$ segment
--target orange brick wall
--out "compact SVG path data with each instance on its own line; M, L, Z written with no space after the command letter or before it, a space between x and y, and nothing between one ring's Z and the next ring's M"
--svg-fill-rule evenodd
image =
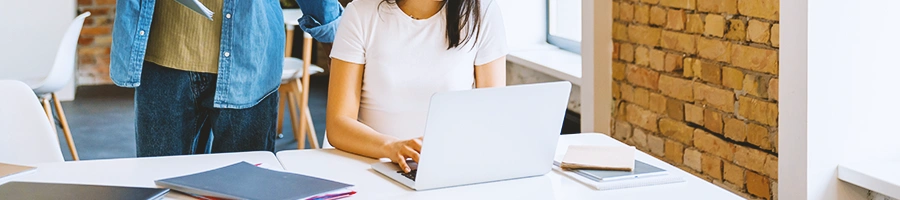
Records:
M778 51L779 39L778 0L613 0L613 37L614 43L613 62L613 94L614 102L612 136L722 187L749 198L772 199L777 195L777 181Z
M79 13L89 11L93 14L86 19L78 43L78 62L77 77L78 85L87 85L108 84L112 83L109 77L110 47L112 39L111 31L115 14L115 0L77 0L77 4Z

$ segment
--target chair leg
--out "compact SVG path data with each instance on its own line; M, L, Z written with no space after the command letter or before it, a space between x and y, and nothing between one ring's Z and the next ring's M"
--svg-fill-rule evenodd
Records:
M293 28L286 28L286 38L285 53L285 57L291 57L292 51L292 47L294 35L294 31Z
M300 113L299 122L300 130L305 134L308 129L307 122L309 120L306 113L308 112L307 107L307 106L302 103L302 95L305 95L301 92L296 92L298 93L294 93L294 97L298 100L296 100L296 104L298 105ZM300 83L294 85L296 86L294 87L301 88L299 84Z
M298 102L298 98L296 97L297 89L293 84L289 84L289 91L287 95L291 118L292 128L295 138L298 142L298 149L305 149L305 137L304 132L300 125L302 121L300 121L300 117L303 113L299 113Z
M314 130L312 123L312 120L308 106L309 90L309 68L311 64L312 43L313 43L311 36L307 38L308 34L304 34L303 56L303 75L301 80L295 83L295 87L299 88L303 92L297 94L298 96L302 115L300 120L305 123L301 125L302 130L309 130L310 147L314 149L318 149L319 147Z
M51 106L49 102L50 100L45 98L41 98L41 103L44 109L46 115L49 121L50 121L51 127L53 127L54 132L56 132L56 127L54 118L51 110Z
M56 109L58 116L59 114L60 123L62 127L70 152L74 160L76 161L80 160L77 152L71 132L67 123L67 119L66 118L60 102L55 93L51 93L51 96L54 102Z
M307 105L305 111L308 132L307 132L309 137L310 143L310 148L315 149L319 149L320 147L318 143L317 135L315 129L314 125L310 111L310 110Z
M276 134L281 135L283 132L283 124L284 116L285 104L287 103L286 98L286 92L280 88L278 89L279 97L278 104L277 119L276 130Z

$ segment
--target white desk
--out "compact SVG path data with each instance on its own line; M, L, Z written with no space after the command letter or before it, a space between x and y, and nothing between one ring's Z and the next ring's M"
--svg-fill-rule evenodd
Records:
M153 181L162 179L196 173L213 169L244 161L255 164L262 163L261 167L282 171L282 167L276 157L270 152L245 152L241 153L212 154L179 156L143 158L112 159L40 164L36 165L37 171L31 173L18 175L8 178L0 179L0 184L12 181L63 183L121 186L144 187L156 187ZM165 198L172 199L194 199L175 192L170 192Z
M524 199L718 199L743 199L734 194L642 152L637 152L636 159L667 170L674 174L683 176L686 182L634 188L602 191L594 190L555 171L538 177L424 191L413 191L370 169L370 165L380 161L332 149L325 150L295 150L278 152L277 157L287 171L329 179L356 185L353 189L358 192L352 199ZM557 151L558 155L565 151L569 145L576 144L607 145L625 145L603 134L578 134L561 136ZM477 167L477 163L473 163L473 167Z

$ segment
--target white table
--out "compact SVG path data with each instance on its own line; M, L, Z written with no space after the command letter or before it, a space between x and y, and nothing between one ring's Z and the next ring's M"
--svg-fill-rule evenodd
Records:
M39 168L31 173L16 175L8 178L0 179L0 184L13 181L84 184L141 187L158 187L153 183L156 180L192 174L217 168L244 161L254 164L262 163L260 166L265 168L282 171L283 169L275 156L270 152L252 152L213 154L179 156L98 160L40 164L35 166ZM166 196L167 199L194 199L173 191Z
M538 177L424 191L414 191L379 174L370 168L371 164L380 161L351 154L335 149L321 149L319 150L295 150L278 152L277 157L287 171L329 179L356 185L353 189L358 192L352 199L553 199L742 199L741 197L642 152L636 152L636 159L667 170L674 174L684 177L685 182L671 184L603 191L594 190L555 171ZM565 135L560 137L557 154L563 154L569 145L578 144L601 145L626 145L602 134L587 133L574 135ZM472 167L478 167L475 162Z

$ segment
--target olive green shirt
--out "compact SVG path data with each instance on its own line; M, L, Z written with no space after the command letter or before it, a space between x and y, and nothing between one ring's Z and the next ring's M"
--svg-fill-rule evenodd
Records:
M215 13L212 21L173 0L157 0L149 35L145 58L146 61L170 68L194 72L217 73L218 69L222 19L223 0L201 0L199 1Z

